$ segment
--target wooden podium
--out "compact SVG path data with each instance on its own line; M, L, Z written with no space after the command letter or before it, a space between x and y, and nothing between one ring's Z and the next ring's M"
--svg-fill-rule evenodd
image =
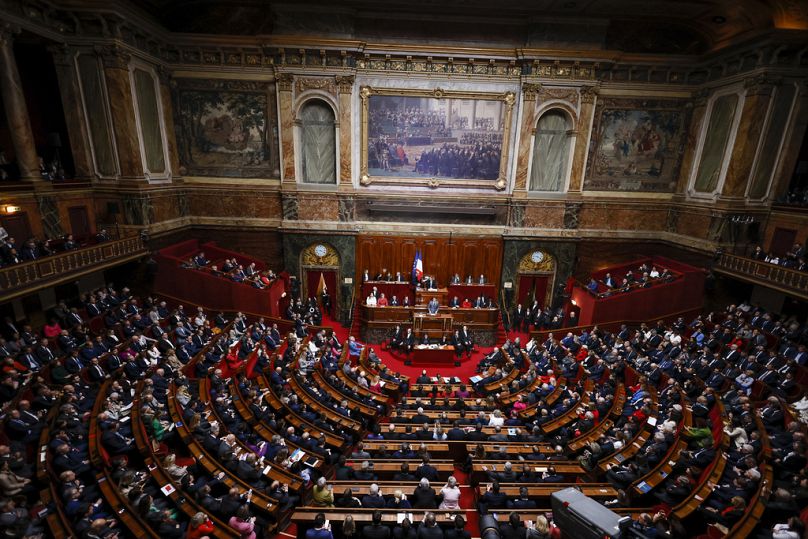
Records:
M451 314L445 314L439 313L436 315L431 315L423 313L413 313L413 332L419 336L425 332L433 334L439 332L442 334L447 332L451 333L453 329L453 318Z
M440 305L443 306L448 305L447 299L448 295L448 288L430 289L417 288L415 293L416 295L416 305L427 305L435 297Z

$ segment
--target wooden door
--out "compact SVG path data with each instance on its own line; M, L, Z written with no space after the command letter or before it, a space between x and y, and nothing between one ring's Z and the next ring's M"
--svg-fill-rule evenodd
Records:
M14 238L16 243L19 248L29 239L33 236L27 214L26 212L19 212L14 214L0 217L0 223L10 237Z
M796 239L797 231L793 229L786 229L778 227L774 231L770 245L769 252L778 256L783 256L790 251L794 244Z
M91 234L91 229L87 210L86 206L69 207L68 209L71 233L77 241L86 240Z

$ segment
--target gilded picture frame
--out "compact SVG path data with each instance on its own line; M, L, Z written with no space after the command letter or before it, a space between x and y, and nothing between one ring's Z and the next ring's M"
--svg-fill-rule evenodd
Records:
M443 187L493 189L500 191L506 188L510 152L513 115L516 97L514 92L481 92L446 90L438 88L432 90L380 88L364 86L359 90L361 131L360 152L360 185L365 186L376 184L437 188ZM487 110L479 117L467 111ZM378 98L379 107L371 101Z

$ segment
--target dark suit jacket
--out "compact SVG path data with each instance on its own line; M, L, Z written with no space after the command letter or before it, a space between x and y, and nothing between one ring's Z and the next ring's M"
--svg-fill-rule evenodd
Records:
M362 529L362 539L389 539L391 535L391 531L389 527L385 525L375 525L371 524L366 526Z
M414 491L410 499L412 505L414 509L433 509L437 508L435 489L430 487L424 488L419 485Z

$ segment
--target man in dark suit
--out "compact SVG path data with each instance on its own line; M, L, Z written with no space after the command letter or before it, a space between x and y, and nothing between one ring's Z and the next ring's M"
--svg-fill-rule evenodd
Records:
M486 491L480 499L478 505L479 512L482 514L486 514L489 510L501 509L505 509L508 501L506 495L500 491L500 486L499 482L495 480L487 489Z
M536 501L529 499L528 490L527 486L521 486L519 490L519 495L517 499L507 501L507 509L535 509L537 506Z
M426 513L424 519L417 532L416 539L443 539L444 535L443 531L436 523L436 516L432 513Z
M423 456L422 462L419 466L416 471L416 476L421 479L426 479L430 481L438 481L438 473L436 468L430 464L430 460L428 456Z
M410 499L413 509L436 509L437 507L435 490L431 487L428 479L422 478L418 486L414 491Z
M133 446L133 440L122 435L119 431L119 422L112 422L109 429L104 432L102 436L102 442L104 446L110 454L117 455L125 454L132 450Z
M483 471L487 473L489 477L493 481L503 482L507 483L516 482L517 478L516 474L513 471L511 462L506 462L503 467L503 472L496 472L496 466L492 464L490 472L487 466L482 467Z
M391 533L390 527L382 524L382 512L378 510L373 512L371 524L362 528L362 539L390 539ZM379 507L376 505L368 505L363 501L371 495L368 495L363 498L362 505L364 507ZM379 498L384 501L380 496L376 496ZM377 485L372 485L371 488Z
M385 501L380 492L378 485L374 483L369 488L369 493L361 499L362 507L367 508L381 509L385 507ZM381 515L380 511L375 511L373 517L375 523L376 514L378 513L381 519ZM374 535L368 539L379 539L381 536ZM385 528L388 532L387 536L389 537L389 530L386 526ZM369 537L364 535L363 531L363 537Z

